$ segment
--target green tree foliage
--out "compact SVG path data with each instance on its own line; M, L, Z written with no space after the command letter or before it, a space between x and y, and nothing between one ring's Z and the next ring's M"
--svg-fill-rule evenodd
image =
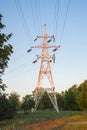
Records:
M64 93L58 93L56 94L57 98L58 106L60 110L63 110L64 108Z
M87 80L84 81L84 82L79 85L78 90L78 94L77 101L79 105L82 110L87 111Z
M20 107L20 103L19 96L16 92L12 92L9 96L9 101L14 111L14 113L18 113L16 112L18 111Z
M6 95L2 95L1 97L0 95L0 120L13 118L14 114L14 111L10 103L9 102L9 101L6 97Z
M34 108L35 103L32 95L25 95L27 96L23 97L23 101L21 105L22 109L26 112L28 110L32 110L30 109Z
M60 95L62 95L62 101L63 99L62 103L63 101L63 106L62 106L64 110L77 110L78 109L78 105L76 101L77 92L78 88L77 90L77 85L73 85L73 86L64 92L62 92L64 93Z
M7 85L3 84L1 77L0 79L0 96L4 95L3 94L1 91L1 90L4 91L5 91L6 86Z
M3 30L5 26L2 22L2 17L3 17L0 13L0 120L3 119L12 118L14 114L13 109L10 103L9 102L9 101L6 96L6 94L4 94L4 93L6 86L3 82L2 77L2 76L4 72L6 67L8 67L8 62L10 59L11 53L13 53L13 49L11 45L9 44L7 44L7 43L11 37L12 35L12 33L11 33L7 35L2 32L2 30Z
M73 85L72 87L67 90L69 91L65 91L64 98L64 109L67 110L78 110L79 108L78 104L76 98L77 100L77 94L78 90L77 85Z
M10 59L11 53L13 53L12 46L9 44L5 44L8 42L12 35L12 33L11 33L7 35L3 33L2 32L2 28L3 30L5 26L2 22L2 17L3 17L0 13L0 96L1 94L1 89L2 91L5 90L6 85L4 83L3 85L2 78L1 77L4 72L6 67L7 67L8 63L8 62Z
M47 94L48 93L44 93L43 98L42 98L40 103L38 107L40 109L47 109L50 108L48 109L53 108L53 106Z
M79 110L80 108L77 102L78 90L78 86L76 84L74 85L70 88L68 89L71 91L72 91L74 97L73 100L74 100L73 103L74 101L73 106L73 110Z

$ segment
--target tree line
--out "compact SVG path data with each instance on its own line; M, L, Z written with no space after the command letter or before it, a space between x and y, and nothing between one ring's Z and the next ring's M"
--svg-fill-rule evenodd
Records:
M24 97L23 98L21 102L20 101L20 95L15 92L13 92L9 95L5 92L6 86L3 82L2 77L2 76L4 73L6 67L8 67L8 63L10 59L10 57L13 52L13 48L11 44L7 44L7 40L8 42L12 35L12 33L11 33L7 35L2 32L2 28L3 30L5 26L2 22L2 18L3 18L2 14L0 14L0 120L13 118L15 114L17 114L18 111L23 110L25 114L30 110L30 112L33 107L34 109L35 103L33 95L34 94L30 95L29 94ZM56 92L57 99L59 110L82 110L87 111L87 80L86 80L79 85L74 85L67 90L60 93ZM45 93L38 107L38 109L43 109L41 110L49 109L53 109L53 106L47 94L48 93Z
M84 82L79 85L74 85L67 90L64 91L60 93L56 92L58 106L59 108L59 110L82 110L87 111L87 80L84 81ZM34 100L33 95L26 95L23 99L22 103L21 106L22 104L22 109L26 110L25 111L30 109L31 111L32 106L33 108L35 103ZM46 92L43 96L43 97L38 107L38 109L53 109L53 106Z
M64 91L60 93L56 92L58 106L60 111L65 110L74 111L78 111L76 110L80 111L82 110L87 111L87 80L86 80L78 86L76 85L74 85L67 90ZM29 94L23 97L22 100L23 101L20 101L20 97L16 92L12 92L12 93L9 94L11 95L2 94L2 96L0 96L0 119L6 118L10 118L14 117L15 114L17 114L17 112L22 110L23 112L24 110L24 114L28 114L29 111L32 111L32 108L34 108L35 104L34 98L32 93L32 95ZM43 97L38 107L38 109L42 110L49 109L54 109L52 104L46 92L43 96Z

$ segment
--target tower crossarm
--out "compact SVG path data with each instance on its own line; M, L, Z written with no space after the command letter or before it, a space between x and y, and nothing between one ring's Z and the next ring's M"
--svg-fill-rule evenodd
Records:
M56 48L56 49L60 48L60 44L59 46L51 45L43 45L45 46L41 45L36 45L38 46L33 46L30 48Z
M33 46L30 48L42 48L42 46L40 45L36 45L38 46Z
M36 37L38 38L54 38L54 35L50 36L46 34L45 35L39 36Z
M60 48L60 45L58 46L53 45L49 45L48 48L56 48L56 49Z

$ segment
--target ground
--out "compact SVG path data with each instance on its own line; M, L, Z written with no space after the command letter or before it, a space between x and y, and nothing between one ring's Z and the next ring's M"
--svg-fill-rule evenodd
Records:
M74 111L62 111L58 113L54 112L56 111L50 110L46 110L42 111L38 111L34 113L30 113L30 112L25 114L22 112L18 113L14 118L14 119L3 121L0 122L0 130L87 130L87 116L84 112Z

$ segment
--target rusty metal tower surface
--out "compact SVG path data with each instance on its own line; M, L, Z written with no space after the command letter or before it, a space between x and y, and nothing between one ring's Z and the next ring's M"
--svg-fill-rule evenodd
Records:
M52 103L56 111L59 112L59 109L58 108L56 96L54 83L52 75L52 72L50 64L53 59L54 64L55 62L55 54L51 55L49 51L49 48L54 48L53 51L54 52L61 46L57 46L50 44L51 40L54 40L54 35L50 36L47 34L46 29L46 23L44 26L44 34L41 36L36 36L38 37L34 40L38 40L36 39L41 38L43 39L43 42L39 45L30 47L33 48L40 48L42 51L41 55L35 55L37 56L37 60L36 60L32 63L38 62L36 61L40 59L41 60L40 63L40 67L38 77L37 83L34 92L33 90L33 94L35 99L35 107L34 111L36 111L36 109L37 109L40 102L45 92L46 92ZM48 82L49 80L50 88L46 88L42 87L41 81L43 80L44 76L47 76Z

